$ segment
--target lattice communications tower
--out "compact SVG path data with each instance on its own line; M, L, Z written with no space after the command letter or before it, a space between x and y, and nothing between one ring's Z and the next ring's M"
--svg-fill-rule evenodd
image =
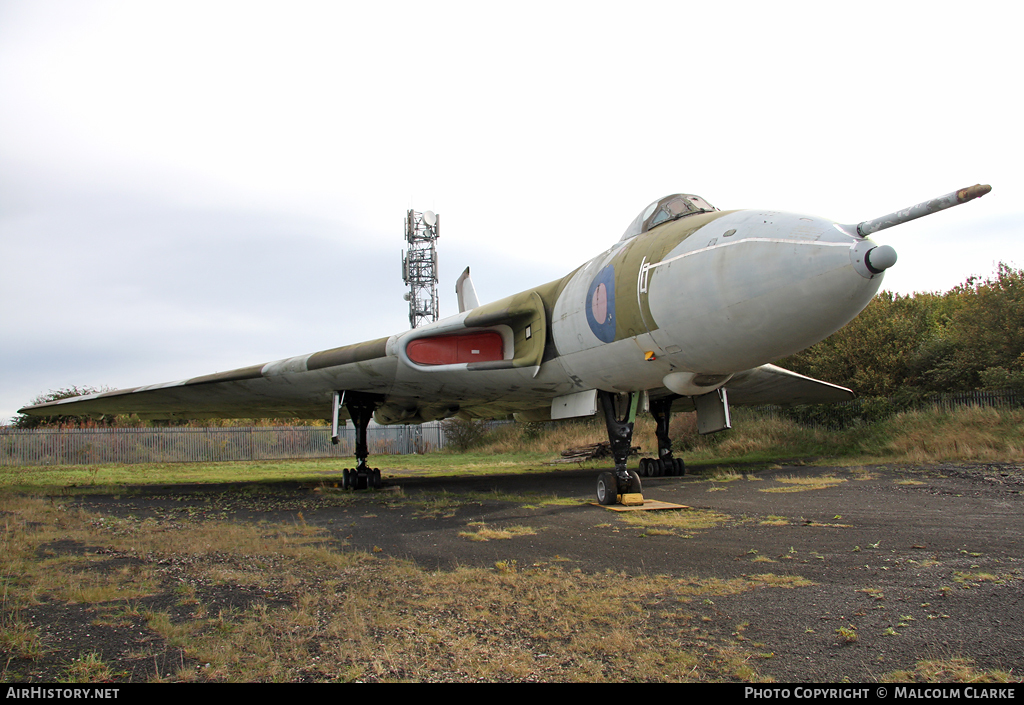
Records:
M410 287L404 298L409 302L409 320L412 328L436 321L439 316L437 289L438 278L438 262L436 248L436 241L439 237L439 216L431 211L420 213L410 209L406 213L405 238L409 246L402 254L402 270L404 282Z

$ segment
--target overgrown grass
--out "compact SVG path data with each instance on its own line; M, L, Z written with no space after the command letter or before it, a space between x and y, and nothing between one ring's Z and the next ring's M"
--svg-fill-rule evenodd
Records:
M768 417L747 409L735 409L732 430L705 436L697 434L696 414L676 414L673 419L671 433L676 451L684 456L688 463L699 465L726 462L763 462L781 459L816 457L854 459L865 461L920 463L948 461L992 461L1015 462L1024 460L1024 411L967 406L951 411L934 409L905 412L872 424L862 424L838 431L807 427L789 419ZM540 424L508 425L486 434L471 451L477 460L495 456L515 457L530 453L537 461L547 454L554 456L564 449L608 440L602 422L595 420L556 423L549 428ZM639 417L635 425L633 442L646 455L655 455L657 447L654 422L648 417Z
M878 434L885 440L878 454L911 463L921 463L956 460L981 461L1019 461L1024 459L1024 410L1012 410L967 406L950 412L936 410L901 413L889 420L881 429L886 432Z

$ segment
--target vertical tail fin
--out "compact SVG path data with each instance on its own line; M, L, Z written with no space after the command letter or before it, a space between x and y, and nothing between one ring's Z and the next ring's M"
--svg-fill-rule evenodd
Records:
M470 277L470 269L468 266L456 281L456 291L460 313L476 308L480 305L474 285Z

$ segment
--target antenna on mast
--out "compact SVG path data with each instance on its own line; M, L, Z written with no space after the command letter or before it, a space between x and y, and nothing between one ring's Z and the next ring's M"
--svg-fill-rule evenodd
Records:
M437 285L439 280L436 241L439 237L439 216L430 210L420 213L411 209L407 211L405 226L405 238L410 248L402 253L402 272L404 281L409 287L409 291L403 296L409 303L409 317L411 329L436 321L439 316Z

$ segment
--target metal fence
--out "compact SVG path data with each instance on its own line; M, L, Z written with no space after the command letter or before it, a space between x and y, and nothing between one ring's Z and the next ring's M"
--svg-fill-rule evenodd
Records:
M1024 394L1014 390L1000 390L996 391L978 390L979 391L933 395L925 399L927 403L949 411L956 407L972 405L1001 408L1018 408L1024 405Z
M341 428L339 445L332 445L330 427L296 427L129 428L0 430L0 466L31 465L76 465L114 463L122 464L296 459L353 456L355 451L355 427ZM423 453L444 447L446 438L438 423L419 426L372 427L367 431L370 455L393 455Z
M750 407L751 412L771 418L787 418L809 427L840 430L859 424L884 420L899 412L928 409L937 409L950 412L957 408L968 406L990 407L1004 409L1015 409L1024 407L1024 393L1013 390L977 390L957 393L906 394L889 397L860 397L850 401L827 404L793 406L787 407L772 405Z

